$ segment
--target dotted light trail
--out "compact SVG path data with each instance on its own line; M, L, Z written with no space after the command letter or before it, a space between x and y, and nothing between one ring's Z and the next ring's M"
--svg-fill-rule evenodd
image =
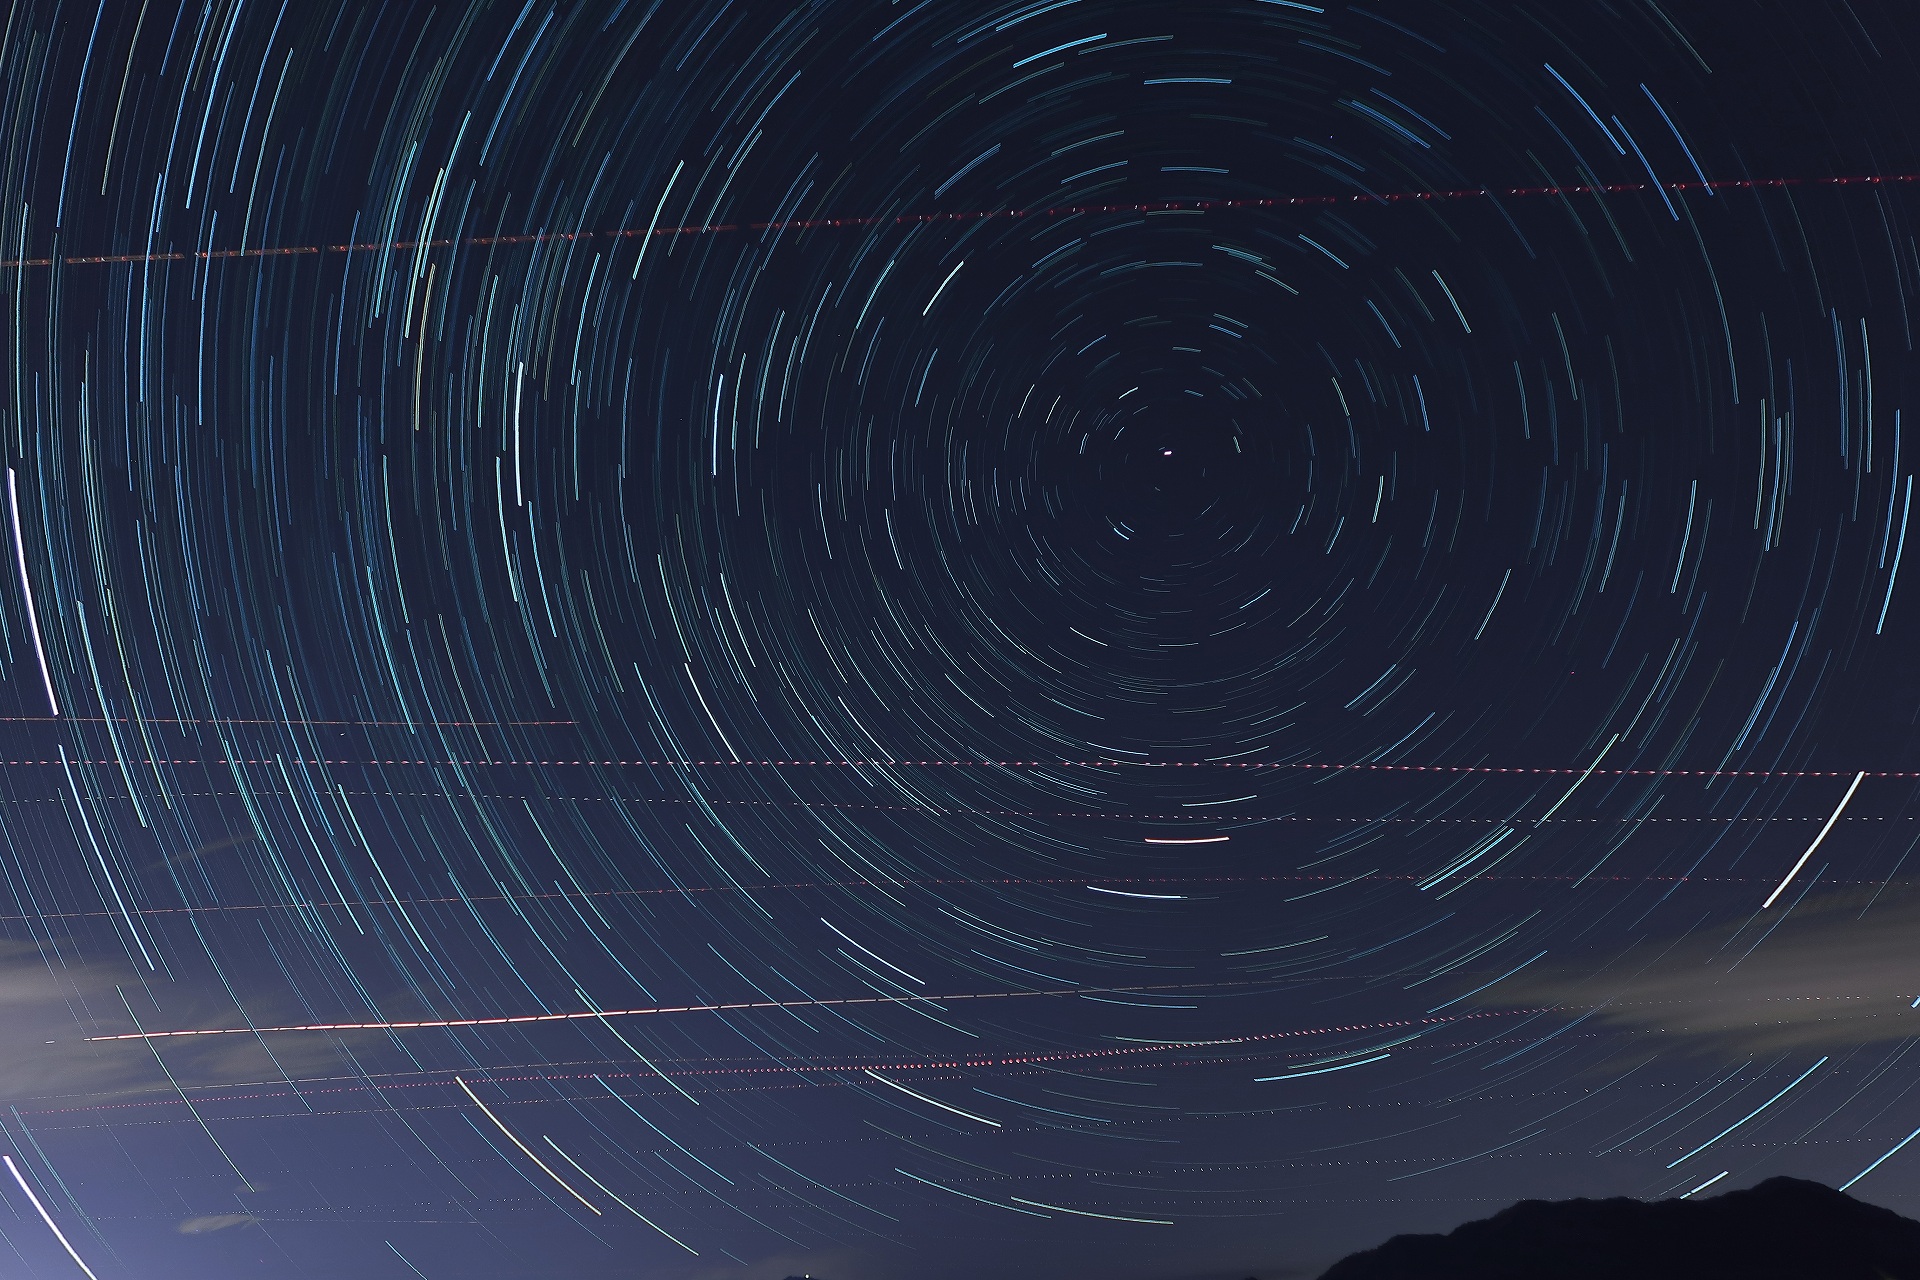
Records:
M881 996L825 998L788 1001L762 1001L643 1007L594 1011L440 1019L315 1023L252 1027L142 1031L84 1038L88 1042L166 1039L301 1032L339 1032L437 1029L605 1020L609 1018L765 1009L793 1009L815 1007L992 1000L1189 989L1195 987L1214 988L1222 983L1156 984L954 994L904 997Z
M1080 760L933 760L856 759L824 760L501 758L406 757L356 758L175 757L118 759L101 757L69 763L192 766L201 765L278 767L286 763L319 766L417 766L585 768L969 768L1204 769L1542 776L1584 775L1601 777L1732 778L1920 778L1920 770L1859 770L1587 769L1575 766L1500 766L1396 765L1361 763ZM56 758L0 760L2 767L59 767L62 762Z
M1897 185L1920 182L1920 173L1810 178L1779 178L1658 183L1618 183L1501 187L1209 200L1176 200L961 211L883 216L878 215L620 229L600 232L562 232L336 244L3 259L0 268L130 264L136 265L382 252L438 248L507 246L680 237L746 232L839 229L973 222L994 219L1044 219L1087 214L1188 212L1416 203L1507 197L1519 198L1642 193L1715 193L1723 191Z

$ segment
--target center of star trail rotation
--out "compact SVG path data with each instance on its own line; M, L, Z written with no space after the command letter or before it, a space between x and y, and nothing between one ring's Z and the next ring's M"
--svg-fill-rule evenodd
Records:
M0 445L6 452L0 674L0 1237L29 1276L661 1277L666 1280L1304 1277L1395 1232L1443 1230L1527 1196L1663 1196L1793 1174L1913 1212L1917 790L1912 408L1916 250L1911 16L1891 0L1564 3L1061 0L452 0L20 1L0 34Z

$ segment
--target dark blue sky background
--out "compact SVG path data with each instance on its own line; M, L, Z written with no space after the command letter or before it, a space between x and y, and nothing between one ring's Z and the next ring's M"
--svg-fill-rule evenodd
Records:
M0 636L0 1232L11 1272L36 1277L661 1277L665 1280L1300 1277L1396 1231L1442 1229L1528 1196L1674 1195L1790 1174L1847 1184L1920 1127L1915 889L1920 533L1914 534L1915 18L1892 1L1194 2L412 3L19 0L0 33L0 441L8 476ZM1920 1147L1875 1166L1853 1193L1920 1213Z

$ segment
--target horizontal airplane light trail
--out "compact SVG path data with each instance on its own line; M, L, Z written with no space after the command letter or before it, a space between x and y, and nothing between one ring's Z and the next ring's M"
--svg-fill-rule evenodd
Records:
M87 1037L86 1042L141 1040L276 1033L414 1030L603 1020L608 1018L685 1013L876 1004L907 1004L906 999L889 996L867 996L778 1001L732 1002L674 1006L657 1006L609 1010L442 1019L317 1023L251 1027L142 1031ZM1223 983L1163 984L950 994L910 998L913 1003L1167 990L1219 986Z
M398 720L201 717L177 718L167 717L43 716L0 715L0 723L187 725L231 725L293 727L321 726L325 727L470 728L533 727L573 727L579 722L570 719L485 721L433 720L408 721Z
M1557 1012L1586 1007L1557 1005L1482 1009L1439 1017L1432 1016L1292 1029L1234 1036L1183 1040L1157 1040L1117 1047L884 1063L876 1064L897 1071L1026 1065L1059 1061L1123 1057L1185 1049L1221 1048L1324 1035L1390 1030ZM279 1026L145 1031L83 1038L87 1043L293 1032L381 1031L454 1028L563 1021L581 1021L650 1014L901 1003L905 1001L888 997L847 997L777 1002L751 1002L458 1019L287 1025ZM1242 980L1235 982L1072 988L1050 990L994 992L924 997L931 1002L1256 985ZM815 1070L865 1070L873 1064L810 1065Z
M1700 182L1583 184L1231 199L1175 200L1015 209L981 210L617 229L603 232L552 232L427 240L40 257L0 260L0 268L163 263L396 251L425 248L512 246L577 241L639 239L757 231L814 230L1003 219L1045 218L1094 213L1214 212L1222 210L1410 203L1467 200L1476 198L1629 194L1652 191L1676 194L1803 187L1871 186L1920 182L1920 173L1836 177L1723 180Z
M392 767L419 766L581 768L755 768L957 768L976 767L1000 769L1057 768L1212 769L1507 775L1526 776L1587 774L1597 777L1739 778L1920 778L1920 770L1750 770L1642 768L1590 769L1577 766L1406 765L1355 763L1228 761L828 759L824 760L513 758L394 757L358 758L216 757L147 757L70 759L67 764L167 766L258 766L277 768L284 765ZM63 767L58 757L0 760L3 767ZM571 722L491 722L516 725ZM488 722L477 722L466 727L487 727ZM314 723L379 723L375 722L309 722Z

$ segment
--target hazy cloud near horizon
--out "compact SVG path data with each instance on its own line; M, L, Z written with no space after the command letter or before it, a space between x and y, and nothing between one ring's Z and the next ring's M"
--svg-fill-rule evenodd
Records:
M176 1092L148 1044L139 1040L89 1042L85 1037L134 1031L119 989L146 1008L140 1018L153 1030L158 1017L166 1027L232 1026L239 1017L233 1007L215 1008L199 997L184 1001L177 985L150 979L145 985L129 966L99 963L63 968L48 963L37 948L23 943L0 943L0 1054L0 1102L22 1104L32 1099L110 1093ZM279 1080L283 1071L296 1076L340 1070L343 1065L332 1037L317 1035L275 1037L271 1057L256 1036L234 1035L158 1042L168 1070L185 1087ZM149 1014L156 995L167 1002L165 1014Z
M1649 1037L1648 1050L1669 1046L1704 1055L1735 1058L1800 1049L1828 1052L1920 1035L1920 1011L1910 1006L1920 992L1920 894L1874 901L1872 892L1841 890L1806 899L1783 920L1773 911L1745 921L1642 944L1594 971L1563 967L1526 972L1489 990L1478 1000L1484 1005L1544 1004L1597 1009L1592 1022Z

